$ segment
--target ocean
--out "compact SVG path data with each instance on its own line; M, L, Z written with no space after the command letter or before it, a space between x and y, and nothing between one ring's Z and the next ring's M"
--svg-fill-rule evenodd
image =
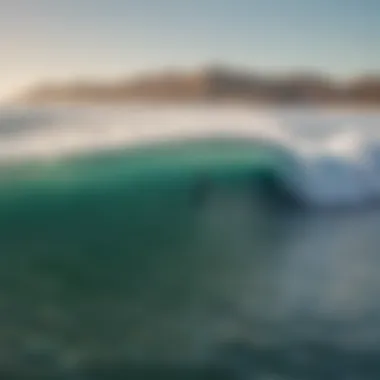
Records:
M380 215L380 112L339 109L256 109L240 106L195 105L187 106L132 105L124 107L1 107L0 119L0 378L11 379L380 379L380 328L379 278Z

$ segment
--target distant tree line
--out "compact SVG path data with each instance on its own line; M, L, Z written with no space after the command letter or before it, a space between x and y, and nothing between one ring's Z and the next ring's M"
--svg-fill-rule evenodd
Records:
M92 81L61 84L51 84L37 87L28 92L22 99L31 102L77 101L104 102L123 102L132 100L173 101L210 101L217 100L288 104L301 103L340 103L369 104L380 105L380 76L368 76L340 82L324 75L312 74L298 74L278 76L262 75L219 67L213 67L194 72L180 72L170 71L153 75L147 75L132 79L122 79L111 82L98 82Z

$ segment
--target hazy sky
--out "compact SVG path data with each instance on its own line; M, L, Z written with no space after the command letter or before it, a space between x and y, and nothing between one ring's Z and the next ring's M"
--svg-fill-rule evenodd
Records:
M0 96L14 92L26 85L44 80L99 76L105 77L170 66L179 67L221 62L239 66L269 70L306 68L322 70L341 75L349 75L361 72L375 71L380 72L380 0L0 0Z

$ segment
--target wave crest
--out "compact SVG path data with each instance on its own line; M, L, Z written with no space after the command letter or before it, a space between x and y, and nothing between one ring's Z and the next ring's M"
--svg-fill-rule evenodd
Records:
M186 162L202 165L202 160L206 160L209 165L213 158L220 165L225 164L228 172L231 162L246 168L270 164L275 177L279 179L277 186L282 187L296 198L310 206L329 207L369 204L380 199L380 112L329 111L313 110L256 110L240 107L221 109L207 106L177 107L147 107L136 105L125 108L105 108L100 110L85 108L14 110L0 113L0 159L2 164L17 161L27 161L31 158L55 159L74 154L134 146L154 142L175 141L179 139L220 137L244 140L244 148L223 146L216 154L215 147L210 147L208 153L188 150L189 154L184 158L183 152L167 149L166 157L175 161L180 157L178 164ZM256 156L257 141L266 142L266 159ZM10 130L9 117L14 125L14 133Z

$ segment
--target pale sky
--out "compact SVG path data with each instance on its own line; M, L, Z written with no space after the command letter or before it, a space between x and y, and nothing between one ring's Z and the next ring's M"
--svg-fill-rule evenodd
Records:
M0 0L0 98L19 91L25 86L43 81L98 77L111 77L167 67L190 67L219 62L259 70L281 70L312 69L342 76L371 72L380 72L380 0Z

